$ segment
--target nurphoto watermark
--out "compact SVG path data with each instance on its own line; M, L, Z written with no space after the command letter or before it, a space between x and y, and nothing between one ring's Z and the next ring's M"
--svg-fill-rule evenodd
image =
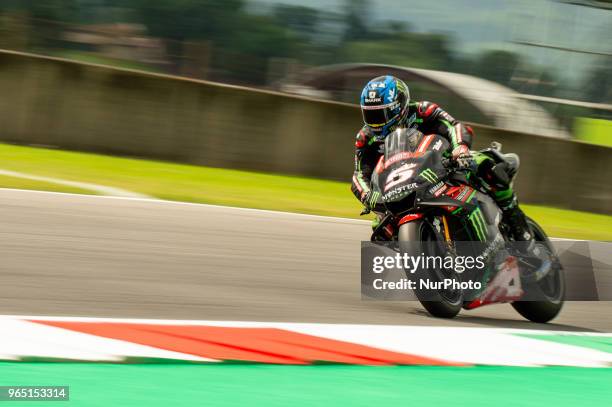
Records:
M546 245L539 243L535 247L526 247L525 242L501 242L495 247L485 242L452 242L452 246L444 242L362 242L361 253L361 290L363 299L374 300L428 300L428 294L433 302L438 298L440 291L460 291L465 302L488 296L502 301L548 301L554 293L562 293L566 301L612 301L612 242L556 240Z

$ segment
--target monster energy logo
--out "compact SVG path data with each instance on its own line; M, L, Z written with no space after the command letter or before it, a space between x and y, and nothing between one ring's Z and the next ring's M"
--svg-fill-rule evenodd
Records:
M469 216L469 220L471 221L473 228L477 236L480 241L485 241L487 233L486 230L486 226L484 218L482 212L480 208L476 208Z
M430 169L425 169L420 175L428 181L432 183L436 183L438 180L438 178L436 174Z
M370 207L374 207L377 201L380 196L380 192L375 191L375 192L372 193L370 200Z

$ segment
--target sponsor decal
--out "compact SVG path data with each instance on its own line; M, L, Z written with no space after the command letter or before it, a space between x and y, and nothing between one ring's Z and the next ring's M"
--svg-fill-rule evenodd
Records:
M476 208L468 217L472 224L473 229L476 233L477 237L480 241L486 241L487 234L486 225L482 212L480 208Z
M457 196L453 197L455 199L463 202L464 201L467 199L467 195L472 191L472 188L468 187L463 187L460 192Z
M442 144L442 140L438 140L434 145L433 148L434 151L439 151L439 150L441 147L443 143Z
M396 83L396 87L401 91L402 91L406 92L407 90L402 81L397 81Z
M524 294L521 284L517 259L511 255L499 268L499 270L480 297L471 302L467 306L468 309L473 309L486 304L512 301L520 299Z
M412 125L415 124L416 118L416 113L414 113L408 118L407 125L409 127L417 127Z
M504 240L501 234L498 233L494 239L492 243L487 246L486 246L481 255L482 258L486 261L488 261L490 257L504 247Z
M434 196L439 196L445 189L446 191L446 187L444 183L445 182L440 182L438 183L429 189L429 193L436 195Z
M374 191L371 196L369 203L371 207L373 207L375 206L377 202L379 197L380 197L380 193L376 191Z
M418 157L422 155L422 153L414 152L416 153L408 152L402 152L394 155L386 161L384 167L385 169L394 164L402 160Z
M369 92L368 90L367 98L365 98L365 102L368 103L381 103L382 101L382 97L377 97L377 91L375 90L370 90Z
M394 189L383 195L383 201L387 201L393 199L403 193L411 190L417 188L417 183L409 183L411 184L406 184Z
M438 181L438 178L436 174L430 169L427 169L422 172L419 175L429 182L434 183Z

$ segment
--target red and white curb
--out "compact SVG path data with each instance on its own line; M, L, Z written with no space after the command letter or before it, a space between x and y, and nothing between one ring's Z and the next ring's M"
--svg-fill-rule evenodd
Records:
M19 361L53 360L64 361L130 362L175 361L210 363L229 361L283 364L337 363L367 365L433 365L452 366L477 365L612 367L612 354L594 349L520 336L516 334L572 335L612 337L612 334L557 332L508 329L404 326L212 321L161 320L20 316L0 316L0 360Z

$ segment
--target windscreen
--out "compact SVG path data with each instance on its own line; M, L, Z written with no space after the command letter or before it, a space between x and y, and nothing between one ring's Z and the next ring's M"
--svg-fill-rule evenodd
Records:
M400 128L391 133L387 138L385 142L385 161L399 153L404 152L414 152L417 148L422 135L420 131L410 128Z

